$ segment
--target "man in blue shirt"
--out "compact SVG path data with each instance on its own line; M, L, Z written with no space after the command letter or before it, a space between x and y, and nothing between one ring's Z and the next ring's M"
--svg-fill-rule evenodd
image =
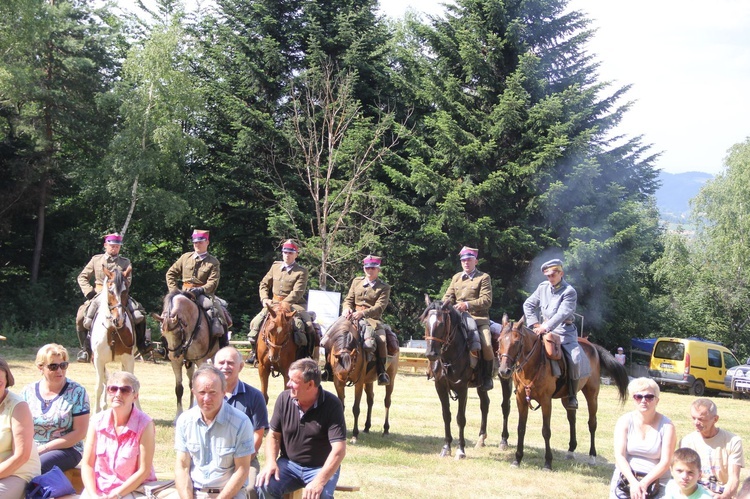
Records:
M253 444L253 426L247 415L228 404L223 398L226 391L226 381L223 374L212 365L205 364L196 370L192 378L192 390L197 404L178 418L175 431L175 449L177 455L175 469L175 487L180 499L191 499L196 497L245 499L247 482L252 456L255 452Z
M253 424L254 432L254 451L251 462L248 482L253 485L260 467L257 454L261 446L265 431L269 428L267 408L264 397L259 390L239 380L240 373L244 366L241 353L231 346L220 349L214 356L214 366L223 373L226 379L225 399L230 405L246 414ZM250 499L258 498L254 487L248 489Z

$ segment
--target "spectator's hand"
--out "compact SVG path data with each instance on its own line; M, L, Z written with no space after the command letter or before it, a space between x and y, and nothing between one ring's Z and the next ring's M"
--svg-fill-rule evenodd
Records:
M306 485L306 486L303 490L302 499L318 499L321 497L325 484L320 484L316 478L312 481Z
M269 462L258 474L256 478L255 487L262 487L267 486L270 481L270 477L274 476L276 480L279 480L279 469L276 463L271 463Z

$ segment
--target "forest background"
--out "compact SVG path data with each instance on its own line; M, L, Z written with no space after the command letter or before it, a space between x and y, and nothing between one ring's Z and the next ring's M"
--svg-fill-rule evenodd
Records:
M220 0L187 15L180 1L159 0L151 11L143 5L137 18L91 0L6 0L0 6L0 325L12 345L33 347L53 340L75 346L74 315L83 298L74 279L92 255L101 251L103 234L119 230L126 237L122 251L134 264L133 295L150 311L160 312L167 268L190 246L192 228L211 230L211 250L223 264L219 295L229 301L238 332L246 333L249 320L260 308L257 286L287 237L301 242L300 262L310 270L310 288L346 292L366 253L383 256L382 278L393 287L386 318L403 339L422 336L417 318L424 307L424 293L439 298L459 266L457 252L464 245L480 248L479 268L493 276L493 318L520 317L523 300L542 279L538 265L553 257L565 259L567 279L577 288L586 334L611 349L636 337L697 335L723 342L740 355L748 354L750 303L745 269L750 261L748 202L750 141L735 145L722 173L704 187L694 203L691 231L669 230L660 222L654 199L658 172L653 166L657 153L639 137L615 136L611 132L628 109L627 86L616 87L598 77L596 55L586 51L593 30L582 12L567 12L565 0L457 0L442 17L388 19L378 14L376 0Z

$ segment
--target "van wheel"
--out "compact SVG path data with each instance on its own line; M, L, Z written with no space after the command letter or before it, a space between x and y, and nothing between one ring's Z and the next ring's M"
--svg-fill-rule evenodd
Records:
M703 381L701 380L696 380L689 390L689 394L692 395L696 396L700 396L704 395L705 391L705 385Z

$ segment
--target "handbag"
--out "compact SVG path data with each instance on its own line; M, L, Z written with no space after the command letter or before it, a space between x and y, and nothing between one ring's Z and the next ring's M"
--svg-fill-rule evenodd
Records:
M60 497L76 493L75 489L67 477L58 466L54 466L49 471L32 479L27 486L26 493L26 499L48 499Z
M630 483L624 475L621 472L616 486L617 490L625 494L625 497L630 498ZM660 490L660 484L658 479L655 479L648 487L646 491L646 499L652 499L656 498ZM636 472L631 470L636 479L640 481L647 475L647 473L641 472Z

